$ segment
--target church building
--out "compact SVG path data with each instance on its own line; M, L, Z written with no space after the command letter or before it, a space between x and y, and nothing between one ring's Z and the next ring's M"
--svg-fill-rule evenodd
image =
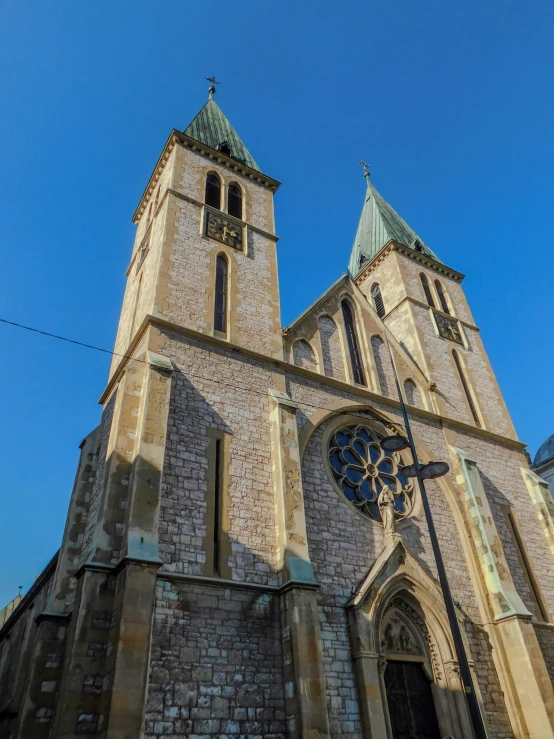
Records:
M529 467L462 288L463 275L445 263L385 200L366 171L363 207L346 271L288 327L281 324L273 197L280 184L261 170L210 92L208 101L184 132L172 130L134 214L136 230L110 374L103 394L101 423L84 438L60 550L0 628L0 739L71 739L85 735L108 739L470 739L475 736L419 489L408 470L413 461L409 451L386 451L383 438L406 433L395 377L407 408L419 462L447 461L449 473L425 483L480 710L488 739L554 739L554 503L546 481Z

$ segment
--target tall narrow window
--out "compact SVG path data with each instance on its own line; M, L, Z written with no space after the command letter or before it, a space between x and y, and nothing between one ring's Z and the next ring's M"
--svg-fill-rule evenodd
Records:
M205 535L202 546L205 552L205 560L201 574L209 576L230 577L227 556L229 550L228 523L227 474L228 456L227 435L218 429L208 428L207 432L208 442L206 456L207 462L206 481L207 485L206 496L206 504L204 516L205 528Z
M362 385L366 385L363 369L356 331L352 310L347 300L343 300L341 304L350 356L353 378L355 383Z
M385 314L385 309L380 287L378 283L374 283L371 289L371 294L376 312L381 319Z
M158 186L155 199L154 208L154 214L156 211L159 203L159 199L161 186Z
M242 220L243 214L242 191L238 185L234 183L230 183L228 190L228 213Z
M205 199L206 204L218 209L221 209L221 181L217 174L213 173L209 173L206 178Z
M222 502L223 491L222 474L223 439L215 439L215 454L214 485L215 489L214 500L214 517L213 540L213 566L214 574L221 575L221 524Z
M136 317L141 293L143 274L141 273L135 297L134 305L131 324L130 335L130 339L132 339L135 326Z
M466 379L460 359L455 349L452 353L464 392L474 421L477 426L481 426L476 407L474 403L468 383Z
M450 310L447 301L446 296L444 292L441 284L439 280L435 280L435 285L440 302L443 312L450 314Z
M391 393L391 389L389 386L389 377L394 376L389 354L382 338L378 335L371 336L371 344L377 375L378 389L384 397L390 397Z
M435 304L428 280L424 273L420 273L420 277L423 289L428 305L435 309Z
M227 332L228 272L228 263L227 258L221 254L217 256L216 265L215 288L214 321L214 330L223 333Z
M547 622L551 621L539 586L536 578L522 538L520 529L515 515L515 511L508 505L502 505L505 514L514 546L534 603L536 616L539 621Z

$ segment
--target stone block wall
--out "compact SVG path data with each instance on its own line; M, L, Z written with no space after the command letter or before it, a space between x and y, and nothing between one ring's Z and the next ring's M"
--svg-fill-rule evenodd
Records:
M145 729L146 739L161 739L167 735L183 737L228 737L234 739L243 736L271 739L285 739L286 735L283 666L279 604L279 596L259 590L234 589L182 582L170 582L162 579L158 583L151 658L151 667Z
M207 501L209 429L218 430L230 435L226 469L228 476L227 498L224 502L228 519L226 563L233 579L264 584L277 584L276 566L277 548L275 529L269 429L269 409L268 388L274 385L270 368L223 350L208 351L195 342L181 341L168 334L160 351L173 360L172 393L167 436L159 530L160 554L166 571L197 575L202 574L206 559L209 514Z

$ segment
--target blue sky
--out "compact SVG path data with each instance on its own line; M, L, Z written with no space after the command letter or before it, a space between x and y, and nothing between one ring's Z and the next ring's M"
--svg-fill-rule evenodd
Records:
M113 344L134 230L130 219L170 129L184 129L206 100L207 74L222 81L216 98L264 171L284 183L275 198L283 320L286 325L339 276L346 266L364 196L364 183L358 160L369 160L376 187L447 264L466 274L465 290L521 439L527 442L532 453L554 429L552 316L554 120L554 5L547 0L466 2L437 0L259 2L222 3L146 2L2 1L0 39L1 234L0 316L110 349ZM99 422L98 399L107 377L108 356L0 325L2 511L0 525L0 607L29 585L59 546L81 438Z

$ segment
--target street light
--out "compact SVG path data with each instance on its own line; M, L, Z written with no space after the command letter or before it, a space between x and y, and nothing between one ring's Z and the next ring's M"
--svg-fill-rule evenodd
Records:
M459 666L463 686L474 734L476 739L487 739L486 731L474 687L470 669L452 596L424 483L424 479L434 479L444 475L450 470L446 462L430 462L424 465L419 463L406 408L403 398L391 350L385 334L407 437L398 434L381 439L380 445L387 452L398 452L410 447L413 464L402 468L398 472L408 477L416 477L424 510L439 578Z
M439 461L433 461L423 465L419 465L419 471L422 479L435 479L444 476L450 469L447 463ZM390 452L397 452L410 447L409 440L400 435L396 435L384 438L380 441L380 445L383 450ZM406 477L417 477L417 469L415 464L399 468L399 472Z

